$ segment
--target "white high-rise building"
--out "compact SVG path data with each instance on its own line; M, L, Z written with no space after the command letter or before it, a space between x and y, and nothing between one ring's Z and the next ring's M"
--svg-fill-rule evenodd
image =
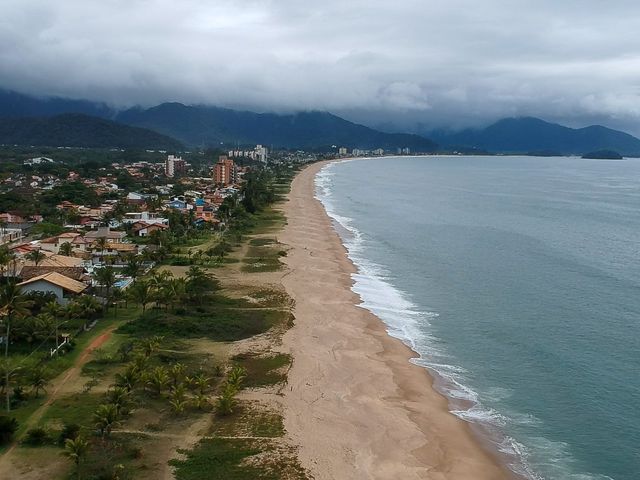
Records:
M168 155L167 159L165 163L165 172L166 176L170 177L174 177L176 173L184 173L186 169L186 161L181 158L182 157L177 157L173 155Z

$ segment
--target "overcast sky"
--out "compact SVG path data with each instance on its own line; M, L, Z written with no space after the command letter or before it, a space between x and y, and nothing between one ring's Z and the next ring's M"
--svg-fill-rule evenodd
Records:
M504 116L533 115L577 126L600 122L640 134L640 28L640 2L623 0L388 0L259 1L193 0L0 0L0 86L25 92L102 100L121 106L176 101L279 111L319 109L341 113L372 125L394 124L457 125L481 124Z

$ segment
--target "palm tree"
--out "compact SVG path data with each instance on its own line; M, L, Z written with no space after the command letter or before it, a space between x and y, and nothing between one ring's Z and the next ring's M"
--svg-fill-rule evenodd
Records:
M116 405L112 404L100 404L93 416L96 428L99 430L102 437L108 436L113 428L118 425L118 413Z
M74 463L76 467L77 478L80 478L79 466L82 459L86 454L88 449L88 442L79 436L74 439L68 438L65 440L64 455L71 459Z
M120 415L129 402L130 392L124 387L119 386L115 386L113 389L107 392L107 396L109 403L115 405L117 410L118 415Z
M121 373L116 374L116 385L124 388L129 392L133 390L140 379L140 372L138 368L133 364L129 364L129 366Z
M53 300L44 305L42 309L42 314L48 315L52 318L55 323L55 337L56 355L58 355L58 344L59 334L58 330L61 323L60 320L64 313L64 309L54 300Z
M204 394L205 391L209 388L211 379L210 378L205 376L203 373L200 373L195 376L194 377L192 382L193 384L198 390L200 394Z
M144 352L144 356L148 358L156 351L157 351L161 344L163 337L161 336L154 336L152 337L143 339L139 342Z
M112 291L111 295L111 299L114 304L116 318L117 316L117 311L119 303L120 302L125 299L125 292L120 288L114 288Z
M148 281L142 280L137 280L131 285L127 291L129 298L133 301L142 306L143 314L146 310L146 306L152 299L152 291Z
M59 254L65 256L72 256L73 251L73 247L70 242L65 242L60 245L60 247L58 251Z
M219 415L224 416L230 415L234 410L237 403L235 397L237 390L228 384L224 389L220 395L216 400L216 408Z
M35 249L25 255L25 259L29 260L34 262L35 266L38 266L40 262L46 258L46 255L39 249Z
M106 248L108 243L106 237L100 237L95 240L94 244L95 248L99 249L101 253L102 254L100 256L102 260L104 256L104 251Z
M169 375L172 381L174 389L176 388L180 382L184 377L185 366L180 363L175 363L170 367L169 371Z
M44 368L40 364L29 372L29 382L32 388L35 393L37 399L41 390L46 393L46 386L49 382L48 383L46 372Z
M151 371L147 378L147 385L153 389L158 396L161 395L163 389L166 388L170 381L169 377L165 368L163 367L157 367Z
M4 276L6 270L8 265L15 256L7 246L3 245L4 246L0 246L0 276Z
M5 343L5 360L8 360L11 329L11 324L14 319L23 318L30 314L29 307L33 304L26 296L22 294L20 288L16 283L11 282L4 285L0 288L0 316L2 316L4 321L6 334L3 340ZM5 384L6 406L7 411L10 411L10 376L8 368L5 373Z
M141 263L138 257L134 255L128 255L126 259L126 264L122 270L124 274L130 277L135 281L140 274L141 268Z
M198 393L194 398L193 401L195 406L200 410L207 410L210 406L210 404L208 396L202 393Z
M111 289L117 281L114 268L111 266L107 266L95 270L93 274L94 279L102 286L105 288L106 292L107 304L107 309L109 302Z

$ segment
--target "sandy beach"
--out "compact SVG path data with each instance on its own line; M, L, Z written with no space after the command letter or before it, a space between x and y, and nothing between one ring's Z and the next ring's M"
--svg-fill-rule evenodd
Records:
M321 203L314 198L314 176L325 163L317 163L306 168L295 178L285 210L288 222L280 240L291 248L285 261L290 271L283 279L284 286L295 301L295 326L285 334L283 348L291 353L294 359L282 401L285 408L285 426L292 443L300 446L300 459L316 480L331 479L504 479L512 477L480 444L466 423L448 412L446 399L432 388L433 380L425 369L409 362L416 355L400 341L389 336L384 325L376 316L357 306L359 299L351 290L351 275L355 270Z

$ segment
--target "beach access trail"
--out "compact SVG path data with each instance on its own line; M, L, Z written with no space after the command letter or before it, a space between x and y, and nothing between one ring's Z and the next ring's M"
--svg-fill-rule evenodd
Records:
M431 377L425 369L409 362L416 354L400 341L389 336L384 325L376 316L356 305L361 301L351 290L351 275L355 270L321 203L314 197L314 177L325 163L317 163L305 168L294 180L289 198L284 208L288 222L279 240L291 247L284 261L290 270L281 281L295 301L295 326L284 335L282 348L293 355L294 360L282 398L285 412L285 426L292 443L298 445L301 462L317 480L334 479L453 479L496 480L510 478L510 474L478 441L466 423L449 412L446 399L433 389Z

